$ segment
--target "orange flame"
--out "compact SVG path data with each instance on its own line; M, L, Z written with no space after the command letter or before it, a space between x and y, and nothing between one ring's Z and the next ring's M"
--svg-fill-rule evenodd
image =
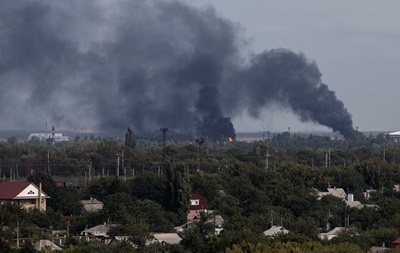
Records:
M232 137L228 137L228 141L231 142L233 142L233 138Z

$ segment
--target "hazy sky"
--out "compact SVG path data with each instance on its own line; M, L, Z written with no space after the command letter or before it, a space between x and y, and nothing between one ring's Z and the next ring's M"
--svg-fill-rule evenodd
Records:
M237 0L191 0L187 3L199 6L214 6L219 15L241 25L243 34L248 38L248 50L255 53L274 48L287 48L297 52L303 52L307 58L315 61L323 75L322 79L345 105L353 117L354 127L359 127L359 131L370 131L374 130L383 131L400 130L400 118L397 114L397 110L400 106L400 38L400 1L391 0L383 1L360 0L356 1L331 1L311 0L293 1L281 0L277 1L263 0L253 0L249 1ZM241 119L237 118L233 120L238 131L251 130L257 131L261 130L282 131L290 127L293 131L327 129L310 123L301 123L289 112L284 113L280 111L274 112L270 111L265 112L263 120L250 120L245 117Z
M43 129L46 122L60 129L80 129L125 130L129 124L137 132L150 133L164 125L181 133L197 135L231 136L235 131L285 131L290 127L291 131L317 130L338 131L350 137L353 126L361 131L400 131L400 119L397 115L400 73L399 1L333 1L311 0L294 1L280 0L159 0L137 1L128 0L56 1L47 0L15 1L4 1L0 8L0 129ZM330 128L312 123L301 123L300 119L310 122L318 122Z

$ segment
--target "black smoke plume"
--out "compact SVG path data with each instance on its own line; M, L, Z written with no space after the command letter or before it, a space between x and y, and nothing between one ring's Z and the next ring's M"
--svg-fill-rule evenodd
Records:
M70 129L79 128L124 131L129 124L138 133L144 134L153 132L161 126L167 126L177 132L194 135L201 135L216 139L223 137L235 137L235 131L230 118L246 109L256 118L259 111L275 102L290 108L304 121L313 121L329 127L347 137L351 136L353 131L351 117L343 105L321 80L321 75L315 64L306 60L303 55L280 49L268 51L251 57L250 62L246 64L240 51L243 44L237 25L218 16L213 8L198 9L179 1L83 1L79 0L61 1L8 1L0 4L0 128L33 129L47 122Z
M272 103L278 103L284 106L291 108L296 115L298 115L301 121L312 121L331 128L334 131L340 132L344 137L349 138L354 135L354 130L352 126L352 120L350 115L342 102L336 98L335 93L328 89L327 85L321 82L321 74L314 62L310 62L301 54L296 54L290 51L282 49L278 49L264 52L253 57L250 66L244 73L245 77L246 87L245 92L249 99L249 110L252 115L257 116L260 109L265 107Z

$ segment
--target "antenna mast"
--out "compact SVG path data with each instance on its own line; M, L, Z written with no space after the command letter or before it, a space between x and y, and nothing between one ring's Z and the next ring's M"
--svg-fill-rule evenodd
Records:
M205 141L205 138L203 137L199 137L195 139L196 143L198 143L199 147L198 151L199 161L199 166L198 171L202 176L204 172L203 159L203 145Z

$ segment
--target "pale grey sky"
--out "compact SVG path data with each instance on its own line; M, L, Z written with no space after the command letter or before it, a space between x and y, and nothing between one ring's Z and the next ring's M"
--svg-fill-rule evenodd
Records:
M162 125L183 133L221 136L233 133L233 127L238 131L284 131L329 130L314 123L303 123L287 109L264 107L279 104L294 111L305 120L319 122L346 135L352 128L347 109L353 117L353 126L362 131L389 131L400 130L400 119L397 115L400 72L400 40L398 24L400 24L400 0L378 1L366 0L348 1L304 0L300 1L278 0L160 0L138 1L124 0L68 1L34 0L30 1L5 1L0 8L0 90L0 129L41 129L47 123L61 129L124 129L131 124L138 133L153 132ZM320 85L319 72L310 61L315 61L322 75L322 82L329 86ZM260 118L255 120L246 115L247 111ZM205 9L188 8L186 4ZM250 59L247 65L241 59ZM233 124L225 116L232 117ZM279 48L290 50L271 50Z
M362 0L354 1L334 1L312 0L293 1L285 0L252 0L248 1L238 0L187 0L189 4L205 7L213 6L219 15L235 23L239 23L243 30L243 34L249 39L248 51L257 53L274 48L285 48L304 53L308 59L315 61L323 75L322 79L345 105L353 117L354 127L359 127L359 131L388 131L400 129L400 118L397 114L397 110L400 106L399 96L400 92L400 1L393 0L383 1ZM328 129L311 123L301 123L289 112L275 111L270 109L265 112L263 120L252 120L245 117L233 119L237 131L260 131L264 130L277 131L283 131L290 127L293 131Z

